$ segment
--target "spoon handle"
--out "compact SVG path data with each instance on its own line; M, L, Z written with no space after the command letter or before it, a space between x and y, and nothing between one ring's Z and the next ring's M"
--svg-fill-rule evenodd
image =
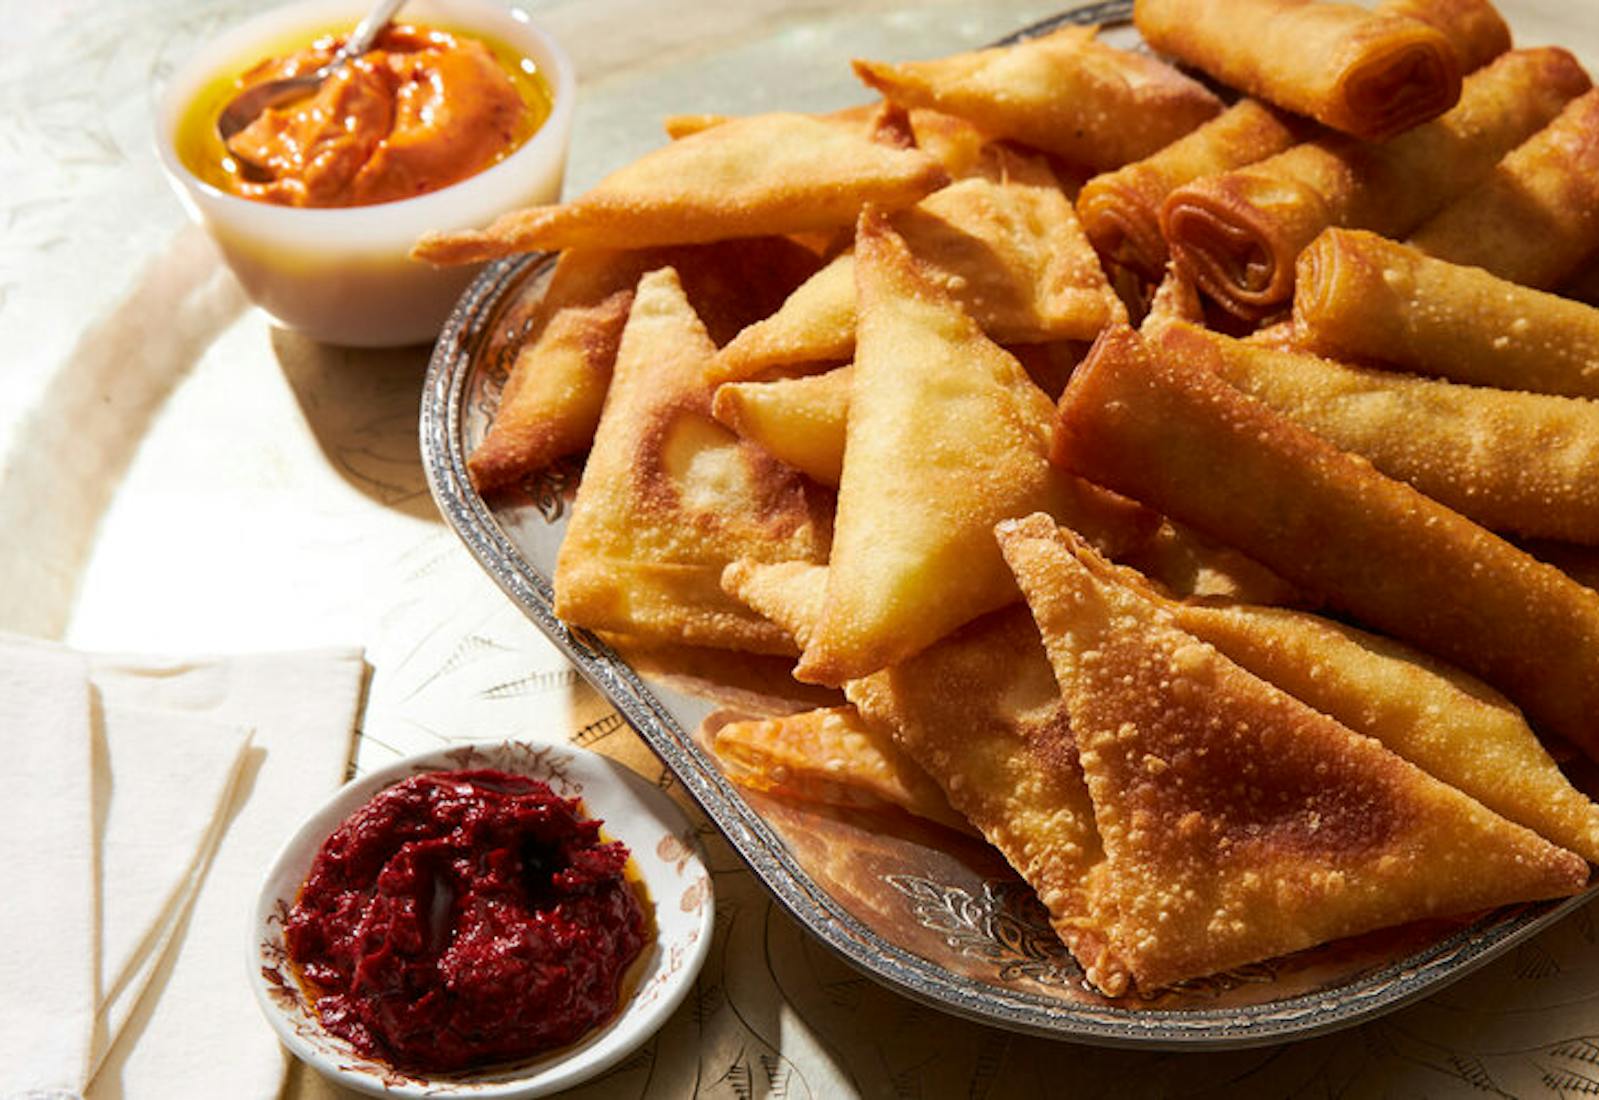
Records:
M351 33L340 53L340 60L358 57L367 51L376 37L390 22L405 0L384 0L373 7Z

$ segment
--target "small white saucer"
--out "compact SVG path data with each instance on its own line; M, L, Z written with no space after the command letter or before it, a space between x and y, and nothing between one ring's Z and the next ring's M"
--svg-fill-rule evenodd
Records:
M296 1056L333 1081L369 1095L392 1098L456 1096L485 1100L523 1100L567 1089L610 1068L648 1039L683 1001L709 951L714 910L710 877L698 842L684 814L667 795L619 763L575 746L549 743L495 742L465 744L406 758L352 781L305 821L279 853L268 872L253 914L248 956L252 985L262 1010L284 1044ZM646 951L642 972L617 1016L575 1045L518 1063L500 1064L478 1072L428 1075L397 1069L359 1054L349 1043L324 1031L289 966L283 942L283 922L325 838L356 809L383 788L422 772L491 768L540 779L563 797L582 797L587 815L603 819L605 835L628 845L653 905L657 939Z

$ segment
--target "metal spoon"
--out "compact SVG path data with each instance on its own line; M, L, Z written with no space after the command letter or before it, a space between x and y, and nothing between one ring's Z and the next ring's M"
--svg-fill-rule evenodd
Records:
M373 7L352 32L344 45L327 63L311 73L257 84L245 90L227 104L218 117L217 131L224 142L248 125L265 110L311 94L328 78L352 59L359 57L367 51L376 37L390 22L406 0L377 0Z

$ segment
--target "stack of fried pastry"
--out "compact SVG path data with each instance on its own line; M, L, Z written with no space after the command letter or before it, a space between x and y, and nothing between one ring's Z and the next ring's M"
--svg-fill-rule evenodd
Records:
M831 706L720 722L708 738L729 779L773 797L922 819L985 837L1031 886L1092 984L1110 996L1171 984L1385 926L1577 893L1599 857L1599 811L1556 760L1599 759L1599 592L1585 583L1599 527L1599 311L1577 299L1599 283L1599 91L1559 47L1517 49L1489 0L1385 0L1373 10L1327 0L1136 0L1137 29L1168 62L1111 47L1085 27L931 61L854 63L882 101L825 115L683 116L667 120L671 140L570 203L515 212L483 230L425 238L416 255L445 264L544 249L561 253L491 429L468 463L480 491L505 491L564 457L589 452L554 576L558 615L627 647L702 647L790 658L795 680L835 690Z

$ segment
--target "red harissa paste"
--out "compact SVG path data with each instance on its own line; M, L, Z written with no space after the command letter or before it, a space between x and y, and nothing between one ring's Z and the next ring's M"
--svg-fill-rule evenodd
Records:
M601 821L581 817L578 801L559 798L540 781L491 769L419 775L386 789L349 817L324 843L285 926L289 956L316 993L316 1007L324 1026L363 1053L407 1068L450 1070L519 1058L571 1043L616 1013L622 977L645 944L645 918L636 892L623 876L629 853L621 842L600 842Z

